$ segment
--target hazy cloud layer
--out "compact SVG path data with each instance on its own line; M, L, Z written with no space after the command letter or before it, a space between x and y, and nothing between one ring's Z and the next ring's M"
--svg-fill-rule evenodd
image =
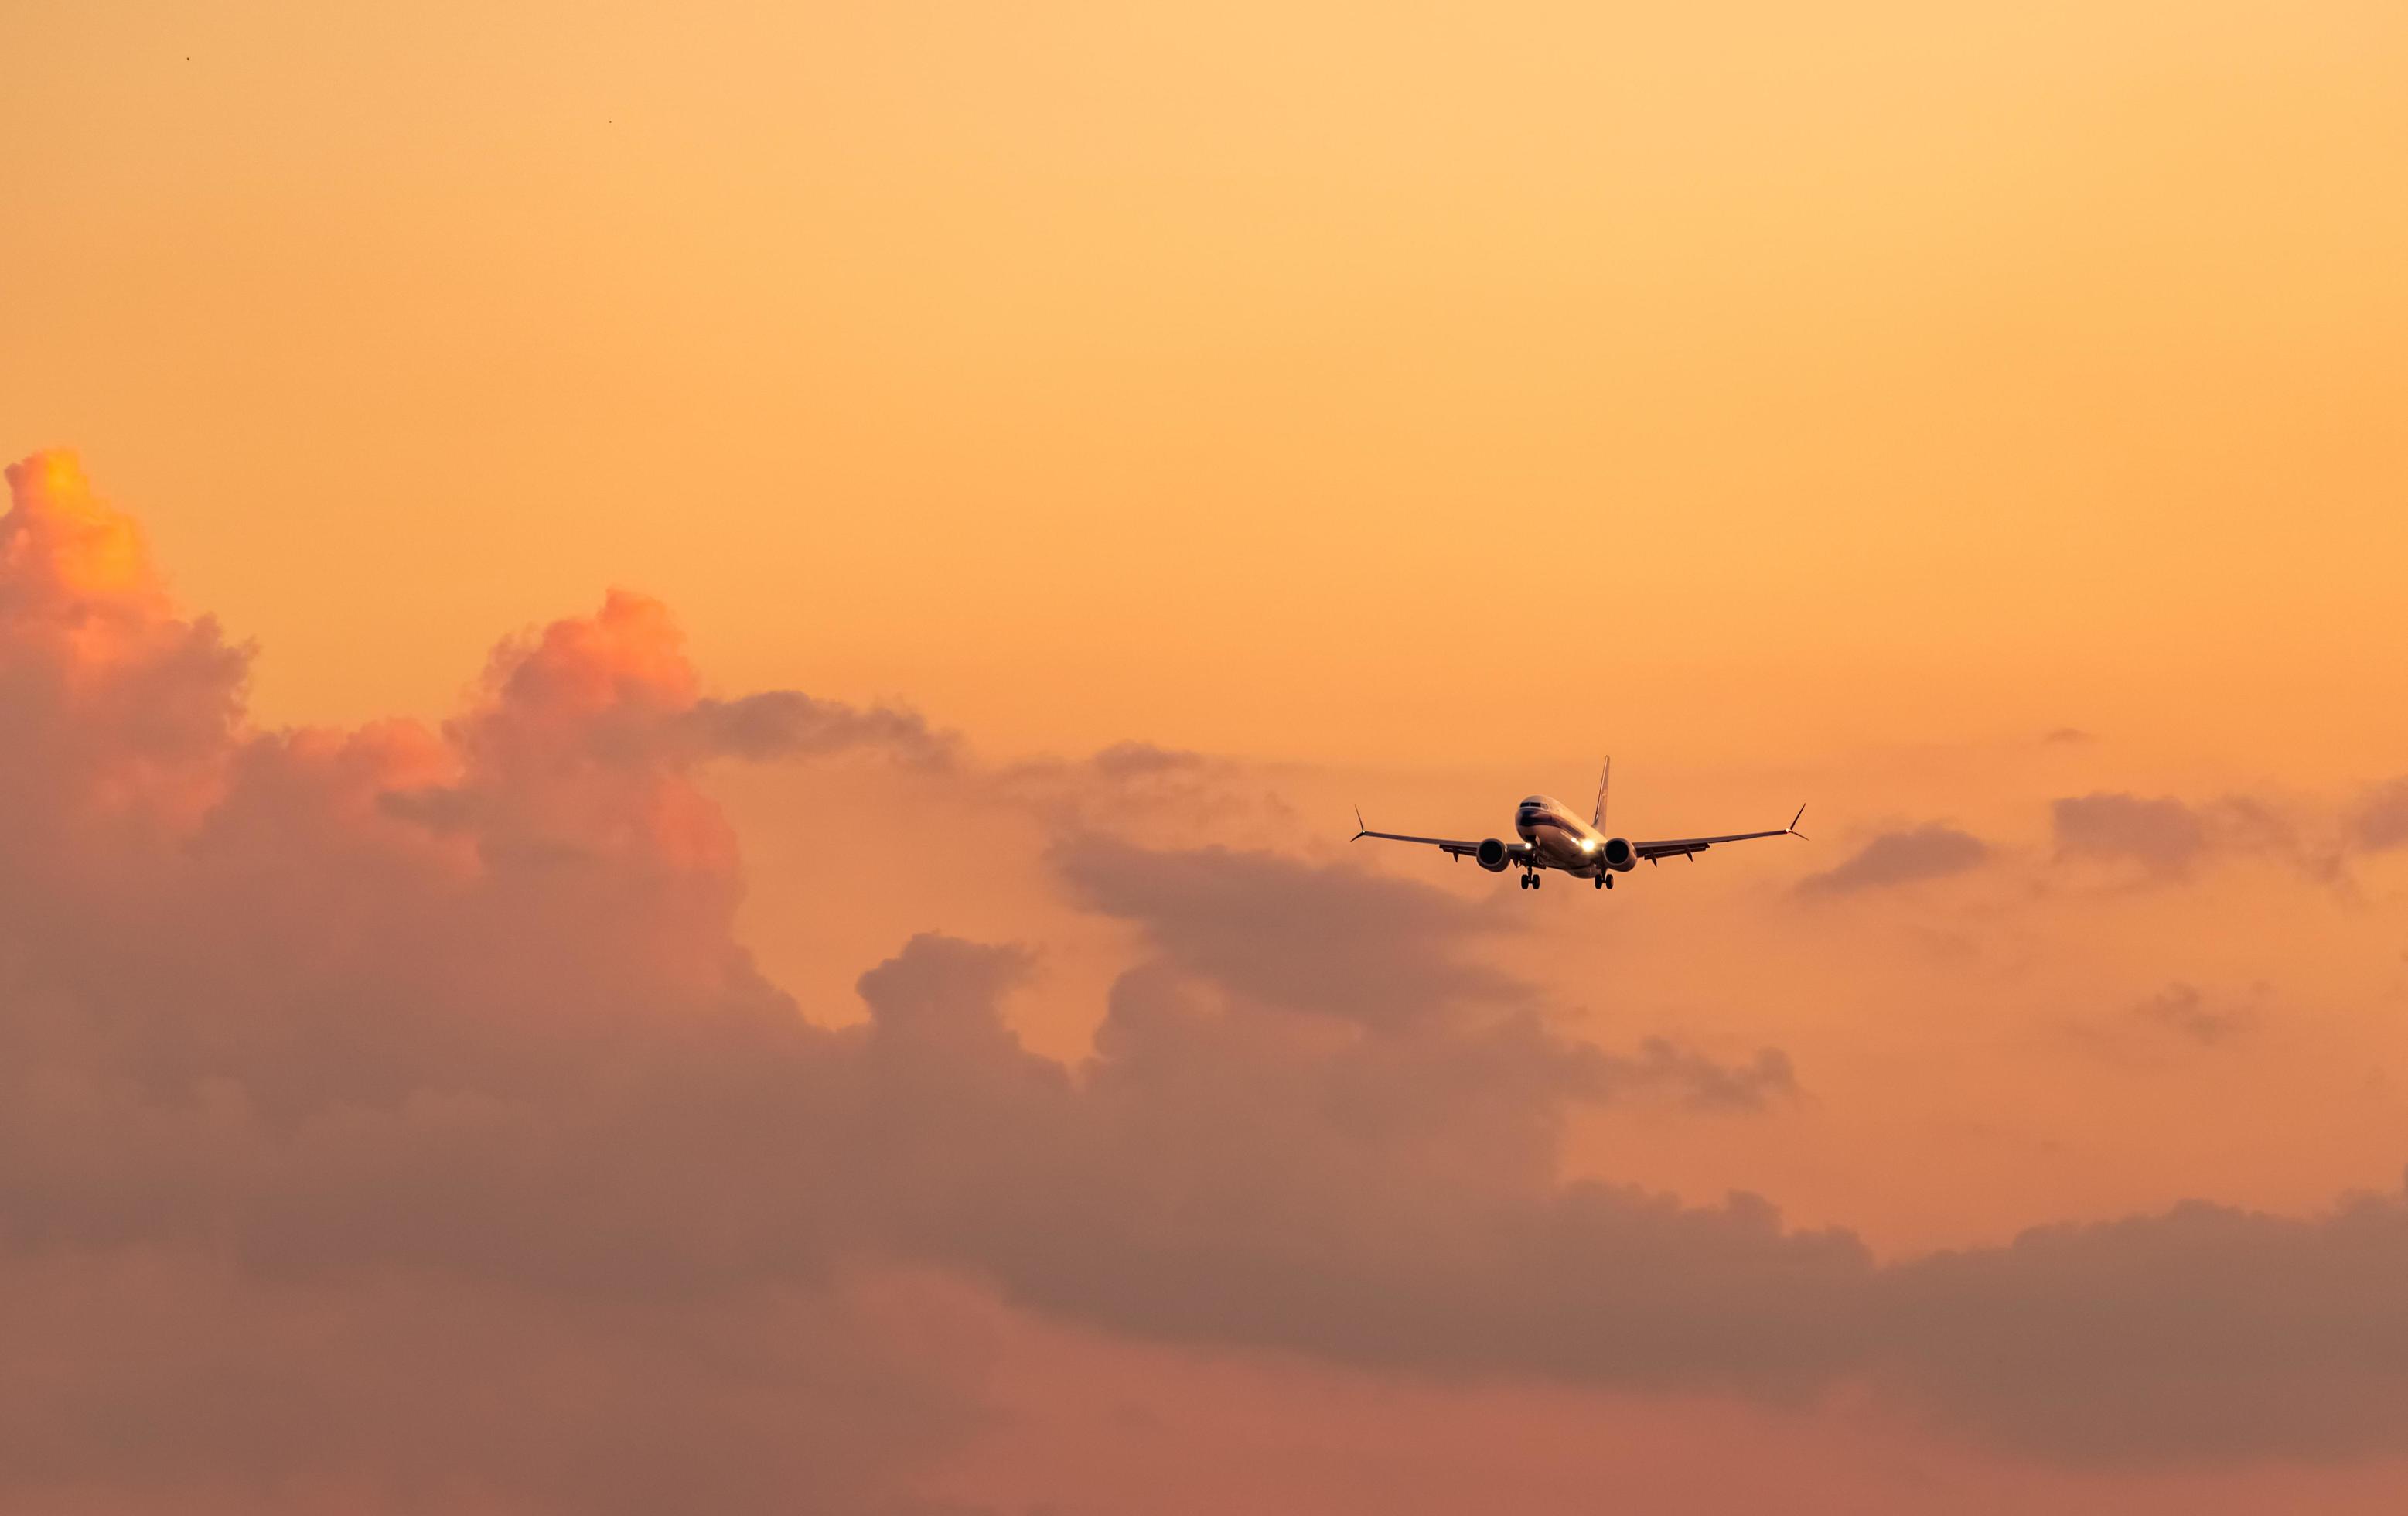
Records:
M2160 1215L2090 1225L2035 1228L2003 1248L1947 1253L1886 1271L1884 1328L1895 1350L1885 1374L1904 1375L1935 1414L2052 1456L2088 1462L2238 1460L2255 1455L2322 1456L2343 1451L2401 1451L2408 1444L2408 1207L2399 1193L2357 1199L2326 1217L2296 1220L2193 1202Z
M2134 1015L2144 1023L2202 1046L2217 1046L2255 1027L2260 1017L2256 1004L2215 1002L2192 984L2179 981L2170 984L2134 1007Z
M2394 779L2364 795L2349 819L2349 840L2356 848L2370 852L2392 850L2408 844L2408 777Z
M2228 795L2197 804L2172 797L2143 797L2122 792L2098 792L2052 801L2053 828L2059 859L2137 865L2144 876L2160 882L2183 879L2212 859L2248 858L2278 862L2329 886L2346 887L2344 861L2349 852L2368 845L2345 834L2336 842L2329 820L2305 819L2289 808L2245 795Z
M2057 1458L2192 1460L2408 1450L2408 1203L2395 1193L2294 1221L2201 1206L1887 1267L1845 1230L1797 1231L1753 1195L1704 1206L1560 1173L1562 1128L1582 1104L1650 1098L1741 1119L1795 1089L1778 1048L1729 1065L1661 1039L1615 1052L1560 1035L1526 987L1484 963L1516 917L1416 884L1251 851L1146 847L1068 829L1051 857L1063 888L1141 944L1080 1067L1031 1054L1003 1014L1027 979L1025 951L925 934L860 979L868 1021L839 1032L808 1025L735 945L736 845L693 772L705 758L866 748L920 764L947 758L917 720L810 700L708 702L664 610L632 595L502 646L466 712L446 725L261 732L241 717L246 653L168 603L133 530L60 458L11 470L16 506L0 529L0 1504L99 1494L149 1509L232 1509L269 1489L308 1509L886 1510L977 1410L949 1330L938 1350L912 1325L948 1308L924 1270L974 1280L1054 1317L1151 1338L1282 1347L1381 1370L1725 1392L1800 1403L1856 1382L1967 1432ZM2162 823L2110 806L2077 809L2074 833L2166 857Z
M1797 888L1802 895L1838 895L1947 876L1978 868L1989 858L1989 848L1982 840L1948 825L1936 822L1878 835L1831 870L1807 876Z
M1113 743L1080 759L1039 758L1009 763L982 779L991 794L1027 809L1051 830L1060 832L1125 832L1140 820L1149 831L1172 833L1287 830L1295 825L1291 810L1256 768L1223 757L1135 742Z

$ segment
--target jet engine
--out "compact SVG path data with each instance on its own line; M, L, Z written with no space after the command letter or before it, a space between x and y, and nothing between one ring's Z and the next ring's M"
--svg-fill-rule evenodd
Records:
M1627 838L1615 837L1608 840L1600 850L1601 862L1608 869L1619 873L1632 870L1638 860L1638 856L1631 843Z
M1490 872L1503 872L1509 865L1509 845L1498 838L1488 838L1480 843L1474 854L1475 859L1482 868Z

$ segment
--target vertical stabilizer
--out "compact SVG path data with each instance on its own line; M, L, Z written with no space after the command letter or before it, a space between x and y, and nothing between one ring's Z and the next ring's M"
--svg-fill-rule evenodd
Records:
M1611 756L1605 758L1598 790L1592 823L1593 827L1601 831L1604 828L1607 813L1608 790L1611 770Z

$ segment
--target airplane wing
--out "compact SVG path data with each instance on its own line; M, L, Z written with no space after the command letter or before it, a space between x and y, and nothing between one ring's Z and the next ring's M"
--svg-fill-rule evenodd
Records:
M1481 845L1480 840L1451 839L1383 832L1362 829L1351 840L1371 839L1398 841L1435 846L1455 857L1476 856ZM1519 858L1530 851L1529 845L1517 842L1507 845L1508 858ZM1358 829L1362 819L1358 811Z
M1802 805L1790 824L1783 829L1697 838L1635 842L1632 845L1635 856L1654 862L1667 857L1691 857L1716 845L1779 836L1794 835L1803 837L1797 830L1798 821L1802 818Z
M1476 854L1480 845L1477 840L1456 840L1398 834L1369 830L1358 830L1354 840L1368 838L1400 841L1436 846L1451 855L1467 856Z

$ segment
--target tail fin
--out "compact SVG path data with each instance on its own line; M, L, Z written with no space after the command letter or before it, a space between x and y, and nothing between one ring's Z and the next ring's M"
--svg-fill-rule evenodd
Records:
M1591 826L1599 830L1603 830L1607 813L1608 790L1611 770L1611 758L1609 755L1605 759L1599 781Z

